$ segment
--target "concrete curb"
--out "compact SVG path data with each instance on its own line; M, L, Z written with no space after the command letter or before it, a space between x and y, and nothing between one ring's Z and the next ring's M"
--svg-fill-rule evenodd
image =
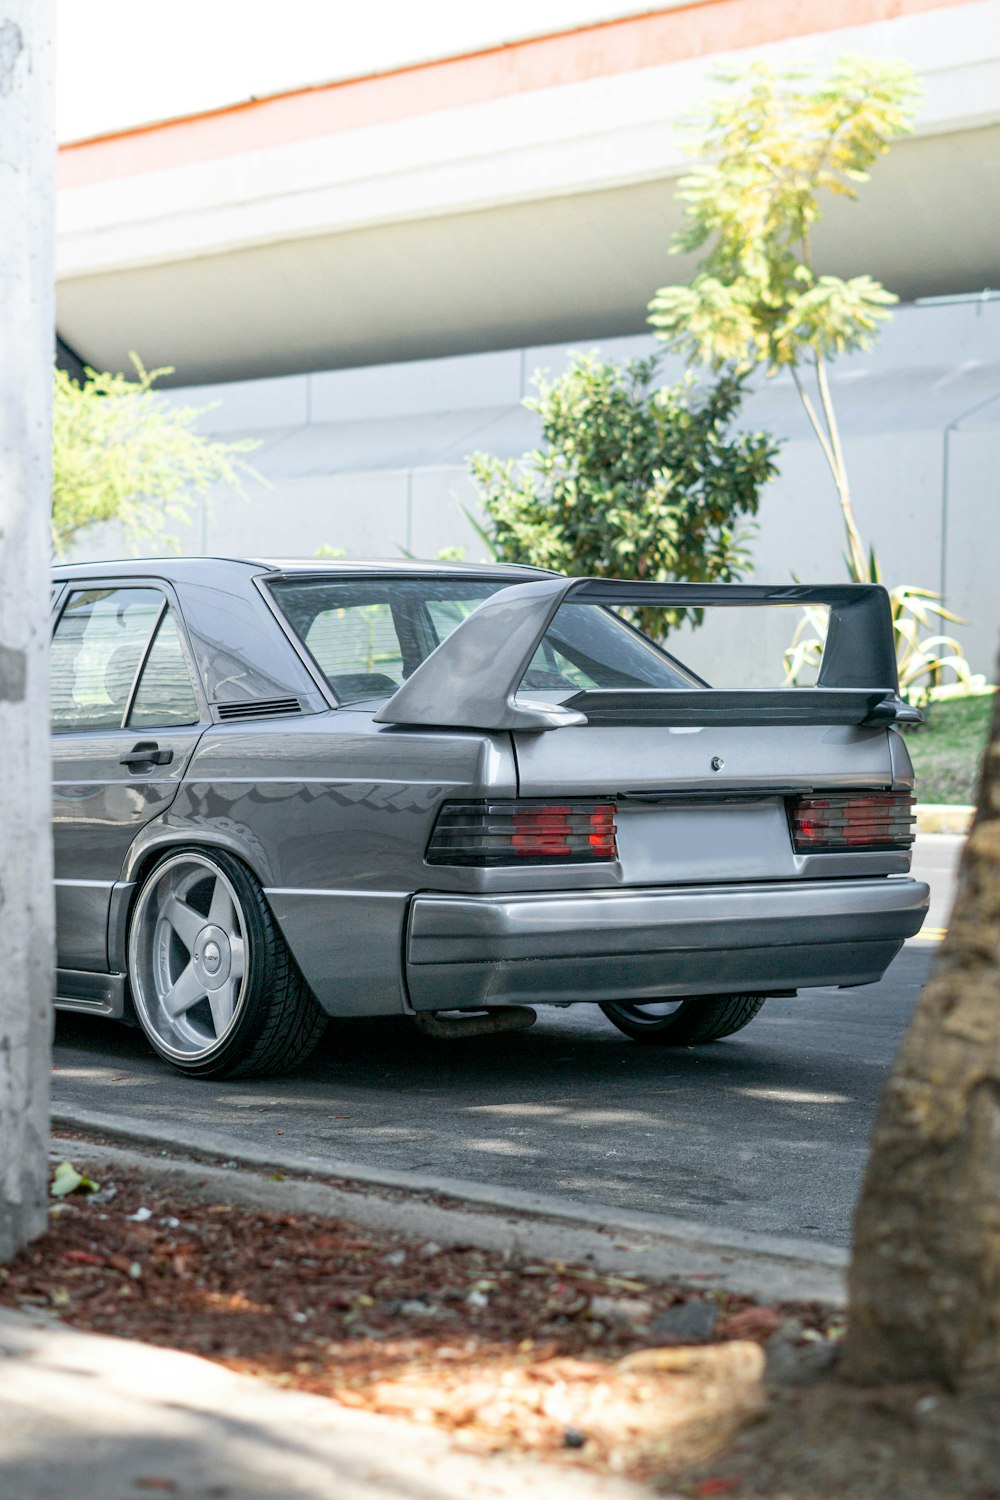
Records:
M847 1252L838 1247L796 1239L731 1231L657 1214L621 1211L552 1196L423 1174L386 1171L332 1158L300 1156L252 1147L236 1139L196 1130L178 1131L129 1118L55 1104L52 1125L79 1132L75 1138L52 1143L57 1157L137 1167L210 1196L281 1211L318 1214L447 1244L463 1243L540 1258L591 1264L603 1270L704 1287L714 1285L769 1301L815 1301L838 1307L844 1306ZM107 1136L113 1144L94 1144L92 1135Z
M917 820L916 824L917 834L967 834L976 810L973 805L949 804L926 804L916 803L914 810Z

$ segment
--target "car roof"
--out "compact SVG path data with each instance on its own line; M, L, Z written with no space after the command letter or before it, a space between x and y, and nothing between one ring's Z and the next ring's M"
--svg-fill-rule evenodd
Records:
M310 575L354 575L365 573L400 576L533 577L553 576L548 570L514 564L448 562L436 560L402 559L328 559L324 558L258 559L199 556L162 556L150 558L107 559L53 566L53 577L58 581L86 578L117 577L138 575L204 582L249 570L251 574Z

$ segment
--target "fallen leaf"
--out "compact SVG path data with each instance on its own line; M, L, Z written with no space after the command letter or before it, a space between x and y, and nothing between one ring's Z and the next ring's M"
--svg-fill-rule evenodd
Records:
M57 1166L54 1172L49 1194L55 1197L63 1197L80 1190L88 1192L96 1192L100 1185L76 1170L70 1162L64 1161Z
M754 1339L767 1341L785 1319L775 1308L767 1306L752 1306L725 1318L717 1331L724 1340Z

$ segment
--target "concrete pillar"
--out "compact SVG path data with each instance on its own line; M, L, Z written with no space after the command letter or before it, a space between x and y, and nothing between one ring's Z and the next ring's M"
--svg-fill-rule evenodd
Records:
M50 0L0 0L0 595L0 1261L45 1228L53 923L52 919L48 710L49 528L51 470L51 398L54 339L53 183L55 150L52 99L54 8Z

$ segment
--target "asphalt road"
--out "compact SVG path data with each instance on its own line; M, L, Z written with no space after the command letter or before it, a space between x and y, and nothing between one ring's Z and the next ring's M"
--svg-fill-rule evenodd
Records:
M258 1083L204 1083L181 1078L151 1054L137 1031L88 1017L58 1016L52 1094L60 1103L207 1130L282 1150L540 1190L595 1204L662 1212L726 1227L846 1244L878 1094L929 968L935 941L918 939L906 946L879 985L850 991L812 990L793 1000L772 1000L746 1030L722 1043L676 1051L639 1046L623 1037L592 1007L547 1012L528 1033L458 1042L434 1042L414 1034L407 1023L359 1022L334 1024L317 1054L293 1076ZM921 840L914 869L933 886L929 931L945 927L960 839L937 835Z

